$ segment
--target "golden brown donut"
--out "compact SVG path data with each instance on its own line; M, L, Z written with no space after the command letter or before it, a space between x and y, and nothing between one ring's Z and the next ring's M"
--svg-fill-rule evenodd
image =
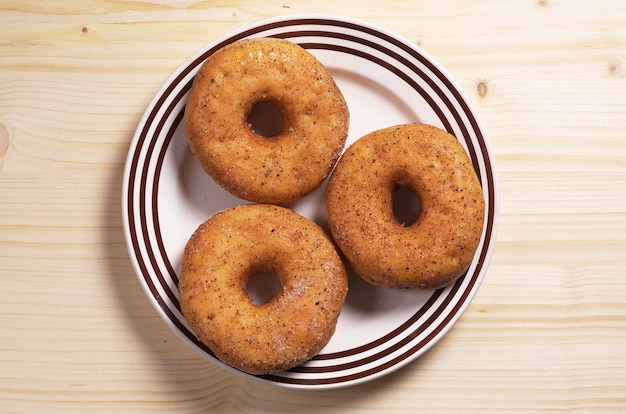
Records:
M356 273L372 284L385 287L400 288L435 289L451 284L468 269L481 238L484 218L484 200L481 185L466 153L455 137L441 129L428 125L411 124L390 127L367 134L348 148L337 164L330 178L326 193L326 203L330 230L336 242ZM416 222L407 227L393 218L393 193L400 187L406 187L415 193L420 201L420 211Z
M184 316L199 339L211 349L217 358L236 369L252 374L263 374L285 370L301 364L315 355L326 345L335 331L336 323L347 293L347 272L332 241L317 224L284 207L264 204L248 204L227 209L217 214L198 227L188 242L184 251L179 287L180 306ZM278 292L267 304L255 305L248 295L246 286L250 278L259 273L274 273L281 283Z
M184 117L184 125L190 148L209 175L226 190L243 199L263 203L282 203L297 200L317 188L328 175L344 148L348 130L349 112L343 96L326 68L312 55L301 47L287 40L264 38L241 40L228 45L214 53L204 62L196 76L189 94ZM282 116L282 132L270 138L255 134L248 124L248 116L258 102L271 102L279 109Z

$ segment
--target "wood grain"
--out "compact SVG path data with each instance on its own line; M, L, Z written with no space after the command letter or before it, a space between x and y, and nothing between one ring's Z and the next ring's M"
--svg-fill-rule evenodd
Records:
M381 1L121 1L31 2L0 1L0 317L0 411L4 413L139 412L375 412L625 412L626 404L626 134L626 5L610 0L483 1L449 0L439 2ZM318 392L290 391L247 381L206 363L177 338L153 310L136 279L127 254L121 221L122 172L131 137L145 107L169 74L203 44L239 26L272 16L309 12L339 14L372 22L412 40L436 59L454 77L474 105L488 133L499 172L501 219L497 245L486 279L471 306L446 337L421 358L387 377L351 388Z

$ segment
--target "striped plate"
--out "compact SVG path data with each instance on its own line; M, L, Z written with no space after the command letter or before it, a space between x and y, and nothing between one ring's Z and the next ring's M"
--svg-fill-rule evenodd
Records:
M389 32L366 23L343 18L310 15L274 18L241 28L207 44L179 68L160 89L146 110L138 126L130 147L124 175L123 206L124 229L130 256L141 284L158 313L176 334L203 357L225 369L251 379L287 387L305 389L335 388L357 384L383 376L413 361L429 349L450 329L472 300L485 274L494 245L498 218L498 195L494 163L485 134L467 100L457 85L436 62L413 44ZM417 122L435 125L455 135L466 149L481 180L486 201L486 221L481 243L466 275L447 288L434 291L411 291L374 288L352 275L349 282L350 290L333 338L321 352L310 361L289 371L271 375L253 376L239 372L220 363L208 348L198 341L180 312L177 287L182 252L186 242L197 226L218 211L245 202L227 193L207 176L188 149L181 122L188 92L195 74L204 60L220 47L237 40L250 37L279 37L298 43L317 57L330 71L345 97L351 113L349 144L368 132L396 124ZM323 187L289 207L323 225L325 219Z

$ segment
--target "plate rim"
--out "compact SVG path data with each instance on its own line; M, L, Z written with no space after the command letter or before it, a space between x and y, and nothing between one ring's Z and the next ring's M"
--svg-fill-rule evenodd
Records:
M489 160L491 174L492 190L489 194L493 207L490 226L485 231L491 235L485 248L480 271L464 300L456 303L458 307L444 327L426 345L419 348L419 352L415 352L398 362L371 375L361 376L357 379L326 384L306 385L288 382L277 382L272 375L264 376L254 376L243 373L221 362L214 357L209 361L233 373L251 379L288 388L313 389L326 388L337 388L354 385L382 377L410 363L426 352L440 340L455 324L473 300L486 274L494 250L499 222L499 206L500 200L496 165L491 145L480 121L463 91L456 82L439 63L420 47L401 36L375 24L360 20L341 16L325 14L294 14L258 20L227 32L204 44L172 72L157 91L142 115L131 141L125 164L122 187L122 208L124 235L128 251L136 276L139 280L144 292L159 315L179 338L191 345L191 341L180 333L170 318L165 318L164 310L156 301L146 283L145 276L135 256L136 251L133 246L129 215L129 180L131 172L130 165L138 146L140 131L145 127L150 115L171 85L174 79L178 78L205 54L221 45L249 36L249 31L258 30L265 26L277 23L300 22L313 21L339 22L351 25L358 30L364 28L403 44L412 49L435 67L452 86L461 102L467 106L466 110L472 115L476 130L480 131L482 139L477 142L484 147L482 153L485 161Z

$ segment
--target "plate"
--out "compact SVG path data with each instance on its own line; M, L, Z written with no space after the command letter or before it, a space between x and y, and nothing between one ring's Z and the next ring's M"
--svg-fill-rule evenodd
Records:
M446 334L470 303L484 278L495 241L498 201L495 168L486 135L468 101L458 86L439 64L412 43L390 32L367 23L345 18L317 16L289 16L265 20L236 30L209 43L179 67L159 90L142 117L131 143L125 167L123 187L123 211L124 229L130 257L140 282L159 315L180 338L203 357L224 369L253 380L291 388L312 389L344 387L379 378L411 362L424 353ZM413 291L378 288L368 285L355 275L349 277L349 292L333 337L317 356L299 367L277 374L254 376L237 371L221 363L192 333L180 311L177 286L182 253L188 239L198 225L220 210L245 202L227 193L206 174L189 150L183 130L182 122L186 98L194 77L202 62L217 49L231 42L250 37L274 37L287 39L301 45L318 58L330 71L348 103L351 116L347 146L372 130L403 123L426 123L443 128L457 137L469 155L482 184L486 203L486 220L481 242L467 273L450 287L433 291ZM323 184L318 190L288 207L323 225L325 218Z

